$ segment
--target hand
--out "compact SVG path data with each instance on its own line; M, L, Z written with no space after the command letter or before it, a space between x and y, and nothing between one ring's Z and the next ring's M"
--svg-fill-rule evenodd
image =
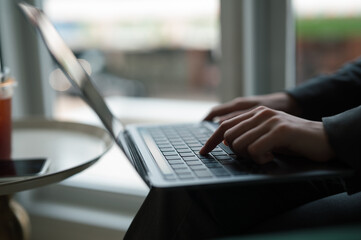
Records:
M233 100L224 104L214 107L208 115L203 120L210 121L217 117L219 122L222 122L233 117L251 110L259 106L265 106L276 110L280 110L291 114L298 115L300 111L292 97L286 93L276 93L272 94L250 97L240 97Z
M257 163L263 164L273 160L273 153L292 153L303 156L315 161L326 161L334 158L334 153L329 144L322 122L311 121L296 117L283 112L264 107L258 107L250 111L239 115L223 122L206 143L200 151L200 154L205 155L214 149L217 145L223 141L238 155L250 157Z

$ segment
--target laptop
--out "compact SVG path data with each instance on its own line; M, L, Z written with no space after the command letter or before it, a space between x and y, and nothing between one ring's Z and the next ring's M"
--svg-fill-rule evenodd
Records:
M20 8L27 18L38 31L51 55L69 79L73 86L81 92L82 97L98 116L117 144L142 178L149 187L162 188L220 186L236 184L253 184L321 178L344 177L352 175L352 171L348 168L335 163L331 164L317 163L302 159L283 157L277 157L270 163L260 166L248 159L238 158L230 148L221 143L208 156L202 156L197 153L217 127L217 124L210 122L200 122L191 124L147 125L129 125L125 127L111 112L107 106L104 99L93 85L91 78L86 72L76 58L73 53L60 36L46 15L40 10L26 3L19 3Z

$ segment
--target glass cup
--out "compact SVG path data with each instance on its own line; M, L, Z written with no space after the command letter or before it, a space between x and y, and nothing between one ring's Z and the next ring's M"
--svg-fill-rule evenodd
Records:
M0 160L9 160L11 157L11 134L12 130L11 109L11 102L14 91L16 84L15 80L9 76L9 71L6 69L4 73L0 73L0 77L2 81L0 83Z

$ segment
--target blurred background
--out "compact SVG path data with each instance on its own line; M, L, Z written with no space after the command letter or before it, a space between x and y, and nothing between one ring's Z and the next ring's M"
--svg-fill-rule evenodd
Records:
M356 0L338 1L327 1L293 0L295 17L296 33L296 62L297 66L296 77L297 83L300 83L319 74L325 74L334 72L345 63L359 57L361 52L361 2Z
M218 101L217 90L220 84L219 61L220 34L219 13L219 0L181 1L153 0L155 1L139 0L135 1L125 0L86 1L82 0L72 1L47 0L43 2L44 11L52 20L62 36L79 58L84 60L91 69L93 79L104 96L119 96L212 101ZM62 77L60 72L55 69L49 80L52 87L57 91L56 106L63 107L62 103L70 102L73 91L67 80ZM58 107L53 110L58 112Z
M26 0L44 10L64 39L90 74L95 84L106 98L111 109L124 123L198 121L215 105L237 97L280 91L286 88L291 88L320 74L329 74L340 68L343 64L356 58L361 54L361 1L357 0L196 0L101 0ZM30 214L33 227L33 239L118 239L122 237L149 190L115 147L95 165L82 173L58 184L18 194L17 198ZM51 60L43 44L14 5L18 0L5 0L0 2L0 23L5 62L19 83L14 99L13 112L14 118L33 116L43 116L100 125L96 117L81 99L55 64Z
M63 37L76 54L90 63L93 74L103 74L100 81L104 81L104 89L105 94L170 98L201 99L215 99L215 90L220 83L217 65L217 51L219 44L219 4L217 0L184 1L180 2L176 1L157 0L151 1L141 0L135 1L125 0L121 1L113 0L98 1L46 0L44 4L44 10L49 16ZM123 82L117 92L111 85ZM84 12L84 4L87 4Z
M221 48L220 0L178 1L156 0L151 1L109 0L102 1L88 0L43 0L43 8L63 37L79 58L84 60L91 69L94 80L105 96L115 95L119 96L142 97L169 99L198 100L215 102L220 100L219 91L222 81L220 72ZM332 73L345 63L358 57L361 49L361 33L360 28L361 2L356 0L332 1L293 0L291 4L294 18L295 46L295 85L321 74ZM60 111L68 106L62 104L71 104L73 91L67 80L61 76L60 72L55 70L49 77L50 85L57 91L54 112Z

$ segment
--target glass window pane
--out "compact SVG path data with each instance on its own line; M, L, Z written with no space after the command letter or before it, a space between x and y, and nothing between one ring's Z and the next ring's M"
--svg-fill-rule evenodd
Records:
M295 16L296 16L297 60L297 84L317 75L331 73L340 68L343 64L356 58L361 54L361 1L355 0L345 0L341 1L335 0L293 0Z
M219 31L219 0L187 0L183 1L169 0L53 0L45 0L43 6L45 11L70 47L83 62L85 66L90 72L95 83L105 96L149 97L158 98L214 101L218 100L216 90L220 83L218 61ZM50 76L49 80L51 85L58 93L57 100L72 104L71 96L75 93L70 84L62 78L60 71L54 71Z

